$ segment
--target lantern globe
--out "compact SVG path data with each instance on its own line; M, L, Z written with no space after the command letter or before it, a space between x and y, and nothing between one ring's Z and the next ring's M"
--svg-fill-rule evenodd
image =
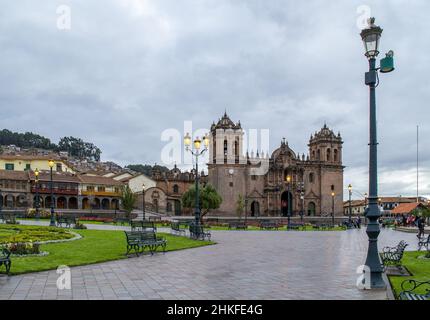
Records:
M368 21L369 27L365 29L362 30L361 35L362 40L365 48L365 54L369 59L373 59L378 56L379 52L379 44L383 29L378 26L375 25L375 18L370 18Z

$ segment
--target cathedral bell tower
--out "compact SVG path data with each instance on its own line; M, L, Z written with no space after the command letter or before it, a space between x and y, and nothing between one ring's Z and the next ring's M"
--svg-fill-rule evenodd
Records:
M243 153L243 137L244 133L241 126L240 122L234 123L225 112L222 118L219 119L217 123L212 124L210 132L209 158L208 169L209 183L214 186L223 199L221 206L218 211L222 214L230 215L235 212L235 205L240 194L245 198L246 190L245 178L247 161Z

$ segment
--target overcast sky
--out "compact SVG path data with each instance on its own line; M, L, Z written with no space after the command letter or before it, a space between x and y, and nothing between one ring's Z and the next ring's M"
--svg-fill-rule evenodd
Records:
M16 131L32 131L51 138L56 143L61 136L76 136L94 143L103 150L102 160L111 160L123 165L134 163L161 163L161 151L166 142L161 140L162 131L172 128L183 134L184 121L191 120L194 128L207 128L227 111L234 122L240 120L244 128L270 129L270 151L274 150L285 136L294 152L305 153L310 134L322 127L325 121L336 133L340 131L344 140L345 189L350 182L361 194L367 191L368 131L368 88L363 84L367 64L357 25L366 14L366 5L384 30L381 42L381 57L390 49L395 51L396 72L380 76L381 83L377 90L380 185L380 195L416 195L416 126L420 125L421 195L430 195L429 107L430 39L428 35L430 4L428 0L353 1L221 0L61 0L28 0L10 1L2 0L0 14L0 127ZM67 5L71 10L71 29L67 28L67 13L61 5Z

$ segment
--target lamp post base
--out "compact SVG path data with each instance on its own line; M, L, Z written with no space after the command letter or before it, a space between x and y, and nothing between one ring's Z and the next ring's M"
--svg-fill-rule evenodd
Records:
M55 210L51 209L50 225L48 226L54 227L56 226L55 221L54 211Z

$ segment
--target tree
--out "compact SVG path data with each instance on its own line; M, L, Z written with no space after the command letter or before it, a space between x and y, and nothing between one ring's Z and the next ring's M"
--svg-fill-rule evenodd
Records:
M121 199L123 208L126 212L126 215L128 219L129 219L135 203L137 199L137 194L134 193L128 185L126 185L121 188Z
M245 205L243 196L240 193L236 202L236 213L239 219L240 220L242 216L244 209Z
M214 210L219 208L222 202L222 198L217 192L215 188L211 184L207 184L204 186L200 186L199 193L199 201L201 213L200 220L203 221L203 217L211 210ZM195 195L196 193L195 186L193 186L183 194L182 199L182 206L185 208L195 208Z

